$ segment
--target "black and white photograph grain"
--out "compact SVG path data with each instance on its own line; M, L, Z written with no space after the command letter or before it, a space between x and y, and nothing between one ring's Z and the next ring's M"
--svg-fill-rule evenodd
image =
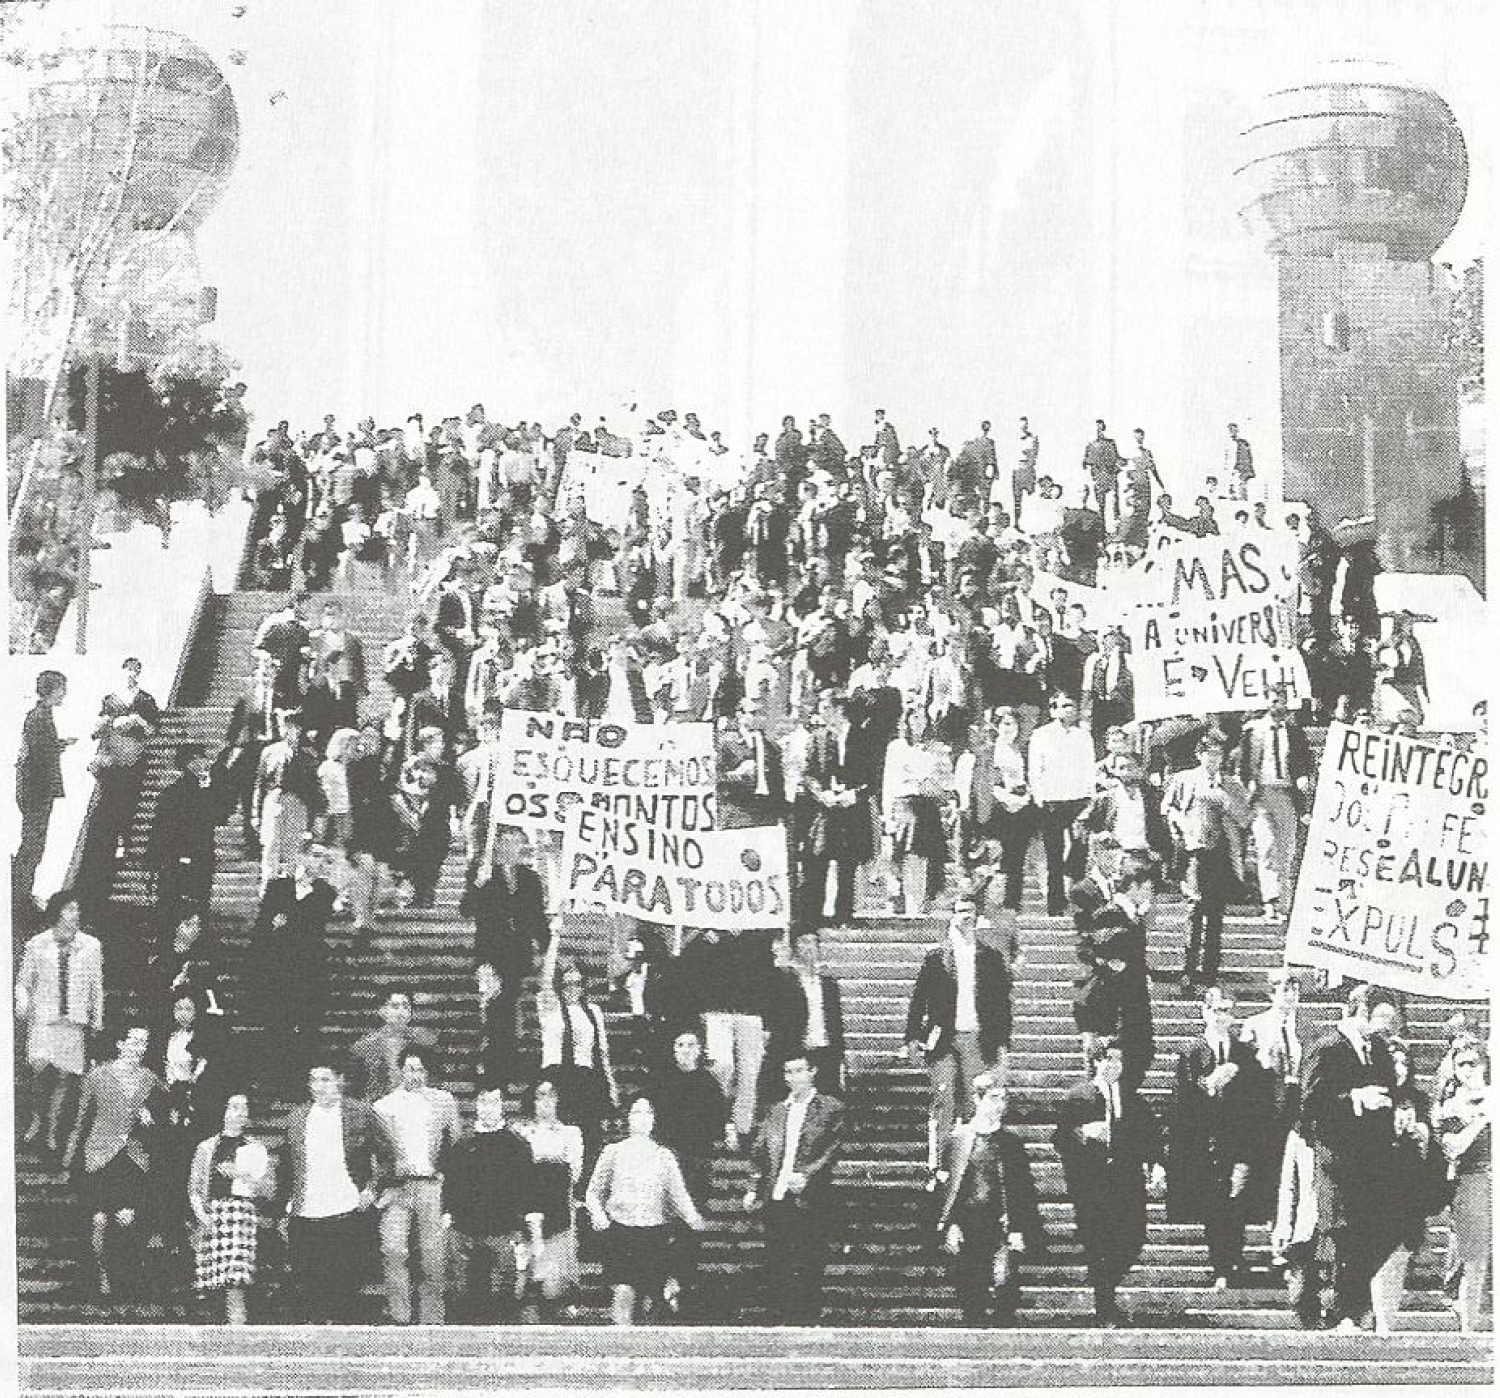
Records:
M1500 647L1488 597L1484 265L1500 206L1500 11L1463 0L0 0L8 644L0 687L12 1027L0 1066L0 1390L36 1398L354 1398L542 1392L1458 1390L1494 1384L1490 698Z

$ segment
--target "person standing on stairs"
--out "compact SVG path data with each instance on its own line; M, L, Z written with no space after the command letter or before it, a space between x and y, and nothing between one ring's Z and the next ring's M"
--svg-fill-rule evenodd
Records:
M1218 730L1212 727L1198 738L1195 748L1198 765L1172 777L1165 803L1168 822L1190 865L1185 888L1192 901L1183 976L1183 989L1214 980L1218 976L1224 913L1237 881L1238 843L1250 820L1249 800L1240 782L1224 771L1224 739Z
M351 1051L355 1066L358 1095L368 1102L375 1102L394 1090L401 1080L401 1060L408 1049L417 1049L432 1055L437 1049L437 1037L432 1030L413 1024L413 995L405 989L391 989L380 1006L381 1026L357 1040Z
M783 1325L816 1325L821 1321L823 1280L835 1209L831 1194L833 1170L843 1146L845 1119L843 1102L817 1090L815 1072L804 1052L786 1059L782 1073L790 1095L769 1110L750 1151L753 1175L742 1206L763 1212L765 1233L765 1295L770 1322Z
M326 741L338 728L356 728L359 720L359 705L367 692L367 684L364 647L361 638L348 629L344 601L330 597L321 606L321 624L310 632L309 684L306 704L311 725L321 740Z
M1078 723L1078 703L1073 696L1057 692L1050 701L1051 722L1039 727L1031 736L1028 752L1030 787L1041 813L1040 823L1047 864L1047 915L1054 917L1064 915L1066 880L1080 878L1084 870L1085 842L1077 824L1095 794L1095 761L1092 737Z
M50 1151L59 1154L70 1135L69 1103L81 1085L88 1062L89 1040L102 1029L104 1001L102 948L98 939L82 930L82 910L75 896L66 890L54 896L47 909L48 928L27 940L15 981L15 1019L26 1026L26 1056L33 1075L32 1112L23 1139L29 1143L41 1137Z
M914 985L904 1033L907 1055L913 1062L925 1061L931 1090L928 1143L928 1166L935 1185L940 1181L940 1150L951 1135L959 1110L960 1084L971 1083L985 1070L1003 1073L1011 1032L1011 961L1002 950L979 940L977 907L971 898L955 901L945 941L927 952Z
M272 660L266 653L256 653L254 671L247 678L245 691L235 700L223 744L214 765L225 773L230 815L237 805L241 813L244 853L247 858L259 859L260 847L257 825L256 788L260 759L265 748L278 741L277 706Z
M287 1119L286 1138L279 1178L286 1190L283 1225L288 1246L290 1281L303 1323L350 1323L356 1319L374 1206L396 1163L390 1137L369 1105L344 1095L344 1077L341 1068L323 1055L314 1059L308 1075L309 1101L293 1107Z
M443 1217L443 1177L448 1155L461 1133L454 1094L430 1085L429 1051L410 1045L400 1052L398 1082L391 1092L373 1102L374 1113L389 1135L393 1162L391 1177L377 1199L387 1314L393 1324L442 1324L445 1317L445 1294L447 1279L447 1239ZM411 1257L414 1249L417 1263L416 1303L413 1307Z
M61 767L61 753L76 740L58 738L53 713L67 696L67 678L58 670L43 670L35 680L36 702L24 718L16 764L16 801L20 816L19 843L12 861L12 905L22 917L35 918L36 910L33 900L36 873L45 851L53 804L64 795Z
M948 1257L966 1325L1014 1326L1021 1289L1021 1263L1036 1263L1046 1246L1036 1188L1024 1140L1003 1126L1007 1096L1001 1076L986 1071L972 1081L974 1109L970 1120L956 1127L945 1147L944 1166L947 1182L936 1230Z
M1079 953L1085 967L1075 983L1073 1016L1082 1036L1085 1061L1090 1061L1092 1044L1103 1036L1119 1042L1124 1060L1122 1083L1128 1092L1141 1088L1155 1053L1147 942L1147 931L1154 893L1153 865L1132 857L1122 865L1109 902L1093 913L1079 939Z
M1053 1143L1062 1164L1067 1191L1073 1209L1075 1232L1086 1259L1097 1324L1114 1329L1128 1320L1117 1301L1117 1288L1139 1259L1147 1237L1147 1191L1159 1198L1165 1184L1160 1127L1148 1103L1122 1085L1123 1054L1119 1043L1106 1037L1093 1043L1090 1079L1069 1090L1059 1107Z
M305 593L298 592L291 595L286 605L268 615L258 628L252 643L252 655L268 657L276 707L297 708L303 701L305 665L311 649L311 637L305 621L307 598Z
M92 1069L85 1079L77 1118L63 1158L64 1168L74 1175L79 1195L92 1219L90 1242L96 1295L103 1301L113 1296L117 1270L109 1266L108 1227L112 1220L120 1230L119 1243L134 1240L136 1220L150 1182L150 1158L142 1135L155 1125L151 1107L163 1089L160 1078L144 1066L149 1047L149 1033L142 1025L127 1025L117 1037L115 1058ZM123 1247L116 1255L124 1270L134 1272L139 1264L139 1255L127 1255Z
M1237 754L1237 776L1249 795L1260 893L1266 921L1283 923L1290 913L1300 849L1300 816L1310 797L1316 771L1305 733L1289 711L1287 689L1283 684L1272 689L1269 711L1245 724Z
M1295 972L1284 966L1273 969L1268 975L1269 1008L1245 1019L1239 1035L1253 1049L1264 1077L1265 1108L1264 1129L1252 1169L1249 1201L1252 1219L1272 1217L1276 1210L1288 1136L1295 1127L1300 1113L1301 1096L1300 1077L1307 1034L1299 1011L1302 983Z
M216 865L215 839L217 826L227 816L225 783L198 745L181 745L175 753L176 777L163 789L157 799L146 851L146 863L151 872L157 919L162 926L172 926L184 916L194 913L207 915Z
M1263 1128L1261 1077L1253 1050L1235 1034L1233 995L1217 985L1205 989L1202 1000L1203 1034L1178 1056L1169 1135L1168 1176L1168 1213L1174 1221L1200 1223L1204 1229L1215 1291L1223 1291L1234 1285L1241 1268L1251 1166Z
M261 848L261 887L263 891L273 879L294 875L314 819L322 813L324 801L316 754L304 743L305 723L300 710L282 710L277 713L282 739L267 746L261 755L255 784L254 805Z

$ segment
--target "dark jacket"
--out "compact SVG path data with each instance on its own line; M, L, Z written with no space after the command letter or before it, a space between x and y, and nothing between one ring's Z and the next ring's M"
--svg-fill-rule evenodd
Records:
M793 1168L807 1177L807 1187L795 1200L801 1207L816 1207L825 1202L834 1167L843 1147L844 1117L843 1102L816 1090L809 1105L797 1145ZM784 1099L770 1108L757 1135L750 1154L752 1173L751 1187L762 1204L770 1200L785 1154L789 1099Z
M539 1210L536 1169L529 1143L509 1129L468 1134L452 1144L445 1158L441 1202L455 1229L470 1236L494 1236L522 1232L526 1213Z
M1239 1069L1235 1077L1217 1094L1209 1094L1203 1087L1204 1078L1213 1071L1218 1061L1208 1041L1201 1037L1178 1055L1168 1153L1168 1214L1172 1219L1201 1222L1227 1198L1228 1181L1233 1166L1253 1162L1262 1122L1262 1074L1252 1049L1240 1039L1231 1037L1228 1044L1229 1061Z
M378 1191L394 1170L394 1151L388 1134L370 1107L357 1099L345 1097L340 1101L345 1164L351 1180L358 1189ZM286 1213L295 1214L301 1206L306 1186L306 1156L305 1133L311 1104L299 1102L288 1114L283 1161L276 1178L285 1181Z
M770 1034L767 1055L769 1063L779 1064L786 1055L804 1047L809 1017L809 1008L798 971L784 967L775 976L775 992L767 1024ZM819 980L822 988L824 1020L828 1054L838 1064L838 1081L829 1085L836 1095L843 1085L843 1070L845 1047L840 988L837 979L832 974L820 973Z
M952 1046L957 1007L958 987L951 946L944 944L928 951L916 980L908 1012L905 1036L906 1043L922 1042L929 1063L945 1055ZM981 943L976 946L975 973L975 995L980 1053L987 1063L996 1061L1000 1049L1009 1045L1011 1029L1011 975L1006 959L1000 952Z
M1133 1092L1120 1091L1121 1119L1108 1142L1086 1140L1079 1134L1081 1126L1106 1118L1105 1099L1099 1088L1091 1080L1071 1088L1060 1102L1053 1143L1062 1164L1067 1190L1074 1209L1076 1231L1085 1250L1091 1257L1108 1258L1123 1271L1137 1260L1146 1237L1146 1181L1143 1167L1162 1161L1161 1132L1151 1108Z
M62 748L56 731L52 706L40 701L27 714L23 722L21 740L16 766L17 802L23 810L62 798L64 794L60 757Z

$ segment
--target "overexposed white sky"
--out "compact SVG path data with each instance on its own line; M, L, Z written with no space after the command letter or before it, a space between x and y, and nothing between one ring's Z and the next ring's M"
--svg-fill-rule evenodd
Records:
M551 0L244 0L242 17L227 0L52 0L50 23L140 23L184 32L223 63L240 101L243 149L232 185L199 234L203 279L219 287L219 337L243 365L259 420L454 413L481 399L501 418L610 414L624 398L697 412L731 440L827 409L851 444L866 438L872 408L885 406L907 440L938 424L956 442L987 416L1005 438L1022 412L1070 465L1101 414L1121 438L1144 424L1168 473L1218 447L1232 417L1268 452L1278 434L1273 265L1238 226L1230 180L1238 133L1262 94L1334 56L1392 60L1445 95L1469 136L1469 205L1443 257L1466 262L1493 221L1493 29L1481 4L1214 0L1201 3L837 3Z

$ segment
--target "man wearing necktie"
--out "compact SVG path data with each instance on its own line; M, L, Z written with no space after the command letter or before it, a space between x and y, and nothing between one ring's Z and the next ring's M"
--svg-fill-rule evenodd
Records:
M1300 1077L1304 1052L1302 1027L1299 1021L1300 981L1294 972L1284 966L1273 969L1268 977L1269 1008L1245 1020L1239 1036L1253 1049L1263 1077L1262 1088L1267 1111L1251 1177L1250 1218L1268 1219L1275 1213L1278 1185L1287 1136L1298 1120L1301 1102Z
M1251 798L1251 829L1255 846L1260 892L1266 918L1270 921L1289 912L1298 858L1301 808L1310 790L1313 767L1306 736L1289 712L1285 685L1272 691L1270 711L1246 724L1237 753L1238 776Z
M1096 1039L1089 1053L1091 1078L1070 1089L1060 1103L1053 1143L1061 1161L1078 1241L1086 1257L1097 1323L1110 1329L1125 1320L1116 1300L1117 1287L1138 1259L1146 1238L1148 1174L1152 1196L1159 1197L1163 1182L1160 1128L1149 1106L1121 1081L1124 1061L1120 1043L1112 1038Z
M1384 1212L1391 1187L1387 1175L1394 1136L1394 1118L1391 1095L1395 1085L1392 1057L1371 1026L1371 986L1359 985L1350 990L1343 1019L1330 1033L1316 1042L1305 1056L1302 1069L1300 1133L1313 1149L1317 1200L1318 1265L1307 1284L1316 1286L1327 1255L1332 1252L1331 1281L1335 1300L1329 1321L1346 1330L1363 1326L1371 1308L1370 1283L1378 1262L1377 1243L1385 1226Z
M1200 1223L1204 1228L1215 1290L1228 1289L1241 1266L1250 1165L1262 1127L1257 1063L1252 1049L1233 1033L1235 1002L1229 992L1213 985L1204 991L1202 1002L1204 1034L1179 1055L1173 1100L1168 1163L1168 1217L1174 1221Z

